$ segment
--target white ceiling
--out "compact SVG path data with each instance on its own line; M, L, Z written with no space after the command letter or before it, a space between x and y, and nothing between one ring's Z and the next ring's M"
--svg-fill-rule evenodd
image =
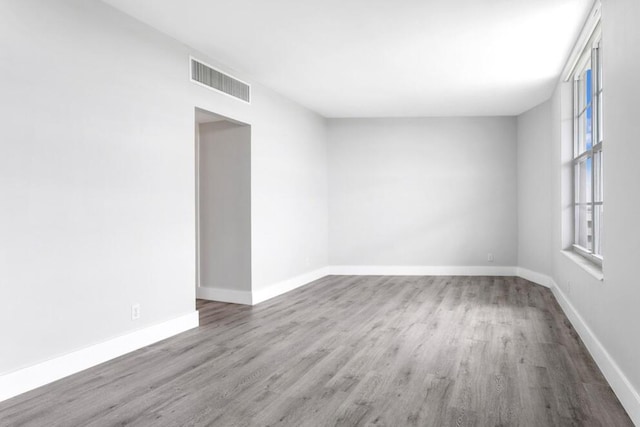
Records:
M592 4L591 0L232 0L104 0L110 4L234 69L242 71L258 81L326 117L369 117L479 115L516 115L549 98L566 58Z

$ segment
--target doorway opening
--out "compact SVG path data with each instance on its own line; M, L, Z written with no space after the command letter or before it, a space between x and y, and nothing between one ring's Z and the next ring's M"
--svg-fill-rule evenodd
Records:
M251 129L249 125L196 107L195 113L196 193L196 295L198 299L251 304Z

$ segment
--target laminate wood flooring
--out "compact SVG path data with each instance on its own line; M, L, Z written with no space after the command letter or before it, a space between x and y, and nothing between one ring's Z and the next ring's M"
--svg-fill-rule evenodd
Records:
M629 426L633 425L549 290L519 278L505 277L330 276L253 307L198 300L201 323L200 327L9 400L0 404L0 426L15 426L453 426Z

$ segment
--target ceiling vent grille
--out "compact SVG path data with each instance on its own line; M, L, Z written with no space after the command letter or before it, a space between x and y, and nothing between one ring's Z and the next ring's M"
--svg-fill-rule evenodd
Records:
M221 72L193 58L190 58L191 66L191 81L196 83L221 92L238 99L250 103L250 85Z

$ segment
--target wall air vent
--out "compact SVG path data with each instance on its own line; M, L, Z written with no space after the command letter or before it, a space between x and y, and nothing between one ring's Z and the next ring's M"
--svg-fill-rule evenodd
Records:
M191 81L223 93L246 102L250 104L250 85L219 71L194 58L190 58L191 68Z

